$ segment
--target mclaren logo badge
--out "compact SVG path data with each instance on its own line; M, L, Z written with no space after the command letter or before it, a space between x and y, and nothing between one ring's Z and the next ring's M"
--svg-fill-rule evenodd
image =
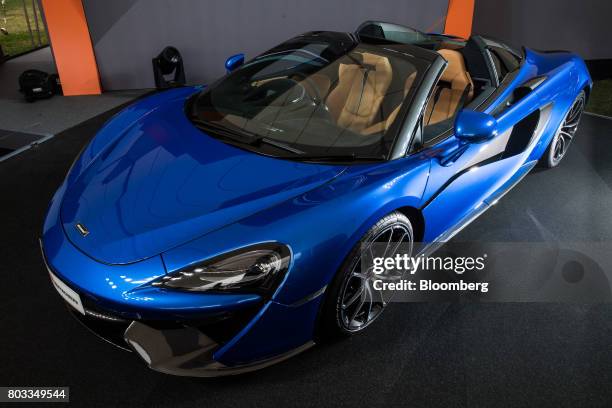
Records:
M81 223L77 223L75 226L75 227L82 236L85 237L89 234L89 230Z

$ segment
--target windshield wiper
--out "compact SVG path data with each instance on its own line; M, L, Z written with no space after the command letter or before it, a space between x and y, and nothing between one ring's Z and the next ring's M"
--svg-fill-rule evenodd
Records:
M231 144L258 146L262 144L266 144L294 154L294 156L283 158L302 161L341 162L364 161L381 161L385 158L381 156L376 157L370 156L359 156L355 154L331 155L305 155L303 151L287 145L282 142L252 133L243 129L235 128L229 128L215 123L192 118L192 122L201 130L212 132L221 137L226 141Z
M292 153L300 155L304 153L303 151L297 149L276 140L270 139L266 137L259 137L252 142L252 144L267 144L278 148Z
M376 157L370 156L359 156L355 154L347 154L345 155L311 155L309 156L305 155L297 156L291 159L307 161L325 161L334 162L365 161L381 161L385 158L381 156Z
M200 130L211 131L222 136L226 140L230 139L230 141L242 144L246 144L252 146L258 146L262 144L266 144L298 155L303 154L304 152L278 141L265 137L260 136L254 133L238 128L230 128L210 122L192 118L192 121ZM240 139L234 137L239 135Z
M191 120L198 128L203 130L217 132L221 133L225 136L238 136L242 139L235 141L251 144L255 140L256 140L260 137L254 133L247 131L243 129L235 128L231 128L211 122L205 121L198 119L192 118Z

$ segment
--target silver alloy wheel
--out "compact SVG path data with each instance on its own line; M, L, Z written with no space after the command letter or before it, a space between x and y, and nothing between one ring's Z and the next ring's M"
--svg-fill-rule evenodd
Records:
M554 167L563 159L567 152L570 144L577 132L581 117L585 107L586 99L584 92L582 92L574 102L572 106L566 115L565 118L554 137L551 152L551 162Z
M395 255L402 244L409 244L409 251L412 251L413 238L411 230L404 225L397 223L389 226L366 242L362 244L362 250L357 258L353 261L351 271L342 286L341 292L340 315L340 322L345 330L352 332L357 332L363 329L375 320L382 312L390 300L390 296L386 296L380 291L373 291L371 281L378 278L373 272L373 264L366 271L362 271L362 259L372 259L374 255L372 249L373 244L386 244L382 257L391 257Z

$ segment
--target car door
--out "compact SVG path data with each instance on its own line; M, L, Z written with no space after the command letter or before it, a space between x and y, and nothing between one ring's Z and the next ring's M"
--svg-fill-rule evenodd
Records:
M536 139L535 135L545 122L546 110L538 109L537 95L528 88L529 83L520 85L523 78L518 71L504 87L496 92L495 98L503 102L481 107L485 112L495 114L498 122L498 135L488 141L477 143L469 143L455 138L453 126L439 136L428 139L428 128L424 125L424 147L421 152L431 157L430 177L423 197L422 210L427 225L424 238L425 242L446 241L464 226L488 208L532 168L535 163L525 163L531 141Z
M494 138L484 143L465 143L453 135L425 149L423 153L431 157L430 177L423 198L422 211L427 223L426 233L424 238L425 242L445 241L464 225L487 208L489 204L485 200L495 191L495 187L501 184L515 172L520 159L516 156L502 160L500 154L507 142L509 131L503 131Z

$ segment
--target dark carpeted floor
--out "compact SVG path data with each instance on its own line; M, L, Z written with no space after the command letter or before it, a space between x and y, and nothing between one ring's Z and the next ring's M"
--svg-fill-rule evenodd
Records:
M69 315L52 287L40 258L37 239L46 207L56 187L60 184L75 155L111 112L60 134L47 143L0 164L0 209L2 216L0 255L0 386L71 386L71 400L74 406L199 406L203 407L272 406L312 406L495 407L499 406L570 407L612 407L612 304L395 304L364 334L337 343L321 345L277 366L243 376L208 380L173 377L149 371L136 356L120 351L92 336ZM457 239L506 241L547 239L589 241L612 241L612 121L587 116L567 159L557 170L533 172L497 205L459 235Z

